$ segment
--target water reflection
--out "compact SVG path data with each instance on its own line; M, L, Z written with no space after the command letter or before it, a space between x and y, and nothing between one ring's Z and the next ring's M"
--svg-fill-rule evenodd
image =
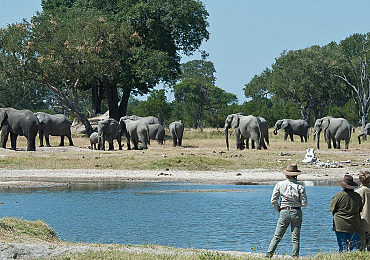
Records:
M261 252L265 252L273 234L278 216L270 204L270 198L274 183L265 183L261 185L214 185L187 183L123 183L101 182L99 183L77 183L72 187L40 190L2 190L0 198L0 211L3 216L15 216L30 220L42 219L55 229L63 239L74 242L140 244L154 243L178 247L205 248L209 249L250 251L254 248ZM330 198L341 189L336 182L305 182L309 202L309 206L303 209L304 219L301 240L301 255L315 254L320 251L336 250L335 234L331 229L332 217L329 211ZM277 251L281 254L291 254L291 235L287 232Z

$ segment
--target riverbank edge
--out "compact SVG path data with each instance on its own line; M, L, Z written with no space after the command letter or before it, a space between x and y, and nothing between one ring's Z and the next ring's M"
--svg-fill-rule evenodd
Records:
M248 184L270 182L283 180L285 176L281 171L266 169L243 169L232 171L195 171L159 170L125 170L69 169L59 169L55 170L45 169L29 169L25 170L3 169L0 172L0 189L19 188L42 188L73 185L73 182L189 182L215 184ZM343 179L344 174L349 173L353 175L355 180L358 180L358 175L361 169L357 167L351 168L328 168L306 167L302 168L303 174L299 175L299 180L304 181L337 181Z

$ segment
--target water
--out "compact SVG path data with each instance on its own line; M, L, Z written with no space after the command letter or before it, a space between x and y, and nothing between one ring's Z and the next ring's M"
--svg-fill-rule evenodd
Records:
M111 183L87 184L80 183L73 187L42 190L21 190L1 191L0 196L0 216L12 216L30 220L42 219L57 231L62 239L72 242L133 244L157 244L185 248L246 251L265 252L273 235L278 216L270 204L270 198L274 184L249 186L241 185L213 185L182 183ZM305 186L309 202L309 207L303 209L303 225L301 235L301 255L311 255L321 251L333 251L337 249L335 234L332 230L332 218L329 208L331 196L340 191L342 187L336 186ZM290 228L276 250L281 254L291 254L291 243Z

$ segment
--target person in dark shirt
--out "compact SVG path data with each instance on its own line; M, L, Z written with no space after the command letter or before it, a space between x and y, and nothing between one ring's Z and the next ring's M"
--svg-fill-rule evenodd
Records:
M361 226L361 222L360 213L362 210L362 200L360 195L353 190L359 185L353 181L353 177L349 174L345 174L343 181L340 181L343 191L335 194L331 200L330 209L333 216L333 231L335 231L339 248L339 252L357 249L359 248L359 238Z

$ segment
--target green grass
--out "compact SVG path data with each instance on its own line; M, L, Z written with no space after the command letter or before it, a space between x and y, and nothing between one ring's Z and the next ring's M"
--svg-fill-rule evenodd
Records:
M58 234L50 227L44 222L40 220L33 221L29 221L17 218L9 217L4 217L0 219L0 239L4 241L19 241L26 240L30 238L34 239L38 239L42 241L55 242L60 241Z

